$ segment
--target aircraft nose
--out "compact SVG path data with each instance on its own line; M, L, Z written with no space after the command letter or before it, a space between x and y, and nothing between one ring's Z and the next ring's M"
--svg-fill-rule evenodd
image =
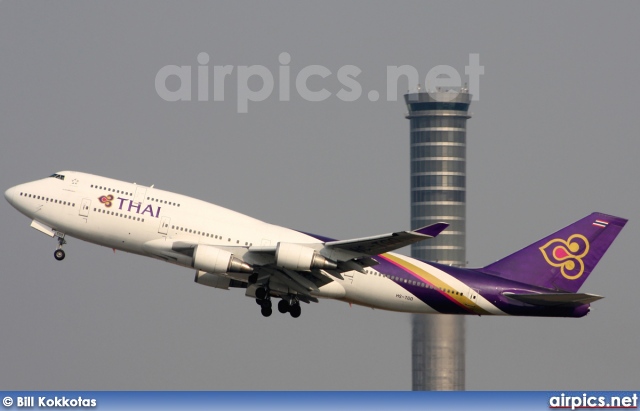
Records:
M14 205L14 199L16 194L17 188L15 187L11 187L4 192L4 196L7 201L12 205Z

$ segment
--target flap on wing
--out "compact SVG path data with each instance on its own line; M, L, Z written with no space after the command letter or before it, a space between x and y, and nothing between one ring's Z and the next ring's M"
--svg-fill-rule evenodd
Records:
M582 293L556 293L534 294L517 294L509 292L502 293L503 295L515 300L523 302L528 304L548 306L583 304L587 304L598 300L604 298L604 297L592 294Z
M143 251L149 255L172 261L181 261L185 259L193 258L196 249L198 245L203 245L214 247L228 251L251 264L262 263L259 255L253 255L247 252L248 248L240 246L212 245L212 244L200 243L186 239L168 239L163 237L159 239L149 241L142 244Z
M367 256L377 255L391 251L426 239L435 237L448 227L449 224L440 222L412 231L403 231L356 239L335 241L325 243L325 247L347 251L355 254Z
M309 295L311 291L317 291L318 289L316 285L294 272L273 267L260 267L260 270L267 273L271 276L273 276L283 283L291 289L296 291L298 294Z
M251 246L249 247L249 251L255 253L262 253L275 254L277 247L276 245L270 245L268 246Z

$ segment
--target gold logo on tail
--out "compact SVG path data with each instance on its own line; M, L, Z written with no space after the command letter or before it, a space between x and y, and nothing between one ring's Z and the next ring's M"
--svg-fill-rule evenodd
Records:
M578 234L574 234L566 240L560 239L554 239L548 242L543 246L539 248L545 259L551 266L560 268L562 274L566 279L573 280L577 279L581 277L585 269L583 259L589 253L589 241L582 235Z

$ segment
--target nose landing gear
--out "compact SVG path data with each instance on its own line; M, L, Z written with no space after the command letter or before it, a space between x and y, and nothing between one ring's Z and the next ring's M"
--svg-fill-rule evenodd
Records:
M56 236L58 240L58 246L54 253L54 257L57 261L61 261L65 258L65 254L64 250L62 250L63 245L66 244L65 238L64 240L65 235L64 233L56 232Z
M59 261L62 261L65 257L65 252L61 249L57 249L54 253L54 258Z

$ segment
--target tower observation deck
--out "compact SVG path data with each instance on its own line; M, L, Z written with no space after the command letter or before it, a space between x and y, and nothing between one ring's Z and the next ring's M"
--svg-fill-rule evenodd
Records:
M412 256L419 259L463 267L466 263L465 245L466 241L465 223L466 213L466 122L471 116L467 113L472 97L465 88L458 91L446 91L409 93L404 96L408 111L406 118L410 120L411 229L442 221L451 224L439 237L412 245ZM465 340L464 317L452 315L416 315L412 319L412 390L418 391L465 390Z

